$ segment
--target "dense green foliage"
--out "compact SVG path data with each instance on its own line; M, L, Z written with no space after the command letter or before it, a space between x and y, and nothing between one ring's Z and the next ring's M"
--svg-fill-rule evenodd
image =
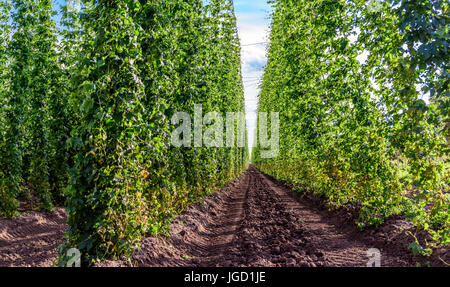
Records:
M2 1L2 62L1 104L2 122L0 145L0 156L2 164L0 174L0 191L1 195L0 214L7 217L15 216L19 198L28 199L38 196L41 208L51 209L55 201L62 202L62 188L68 184L67 167L63 167L67 155L64 138L69 135L68 121L64 113L67 95L62 94L63 76L61 72L62 62L59 56L61 48L57 39L58 34L56 22L52 18L55 14L50 0L42 1Z
M428 0L378 1L312 0L275 0L273 15L269 56L259 97L259 112L280 112L280 153L277 158L263 159L259 156L260 147L252 149L252 162L264 172L295 184L302 191L310 191L327 196L332 206L344 206L349 203L361 208L358 223L361 227L380 223L393 214L406 214L416 226L429 232L433 239L431 246L450 243L449 186L449 161L448 50L449 2ZM430 90L430 105L425 102L422 95ZM368 55L364 62L362 55Z
M11 126L10 119L7 118L9 101L7 94L9 87L9 82L7 78L10 71L8 71L7 53L9 46L10 39L9 35L10 27L9 19L11 4L7 2L0 2L0 35L1 39L0 52L0 162L2 163L0 166L0 216L12 217L15 215L18 204L16 197L18 193L18 185L16 176L12 176L14 171L12 170L11 161L16 154L16 148L12 144L11 140L7 140L7 135L10 136L9 128L7 127Z
M63 6L58 16L50 0L1 1L0 12L1 54L0 119L0 214L10 218L17 214L19 200L39 201L40 208L51 209L53 205L65 202L69 226L65 242L60 248L60 265L67 260L64 252L74 247L81 251L83 263L90 264L107 256L126 255L135 249L141 236L166 232L172 218L189 204L200 200L211 191L234 179L247 167L248 151L246 147L187 147L177 148L172 145L171 135L176 126L170 121L176 112L186 112L194 118L194 105L201 105L202 113L219 112L225 117L227 112L244 112L244 100L240 61L240 49L232 0L213 0L205 4L201 0L141 1L82 1L81 12Z

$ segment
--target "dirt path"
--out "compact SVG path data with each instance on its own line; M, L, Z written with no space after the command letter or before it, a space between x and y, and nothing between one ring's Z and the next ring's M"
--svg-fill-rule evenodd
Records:
M172 238L147 238L142 243L142 249L135 252L131 259L131 264L135 266L292 266L310 267L321 266L366 266L369 259L368 254L369 249L376 248L381 251L380 266L415 266L417 259L412 257L404 237L393 230L402 226L411 227L403 220L392 220L385 228L365 232L361 232L351 223L311 204L310 200L301 198L287 187L274 181L251 166L239 179L232 183L220 193L209 196L202 205L193 205L175 220L172 226ZM107 261L99 266L124 266L128 263L117 261Z
M367 253L369 249L376 248L381 251L380 266L415 266L417 262L431 261L431 265L445 266L437 259L415 258L407 248L411 238L405 235L405 230L413 230L412 225L402 218L391 218L381 228L373 228L362 232L352 223L351 214L345 210L330 212L317 200L307 195L301 197L290 189L258 171L255 167L251 166L242 176L221 190L207 197L203 203L191 205L187 210L175 218L171 226L171 237L148 237L141 242L141 249L136 251L128 261L106 261L99 264L101 266L220 266L228 267L251 266L295 266L304 267L327 266L366 266L369 259ZM13 220L0 219L0 266L51 266L57 255L56 247L63 241L63 234L66 228L64 208L57 208L54 213L35 212L25 213ZM448 249L435 252L449 262L450 253Z

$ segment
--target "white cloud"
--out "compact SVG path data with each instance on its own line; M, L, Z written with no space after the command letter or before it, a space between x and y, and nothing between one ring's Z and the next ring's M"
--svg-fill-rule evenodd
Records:
M263 69L267 61L266 53L267 43L269 40L269 25L268 12L262 9L269 7L262 1L258 3L251 2L239 1L238 5L245 5L250 6L255 11L247 12L236 12L238 31L242 48L241 53L242 67L245 95L245 102L249 144L250 150L253 144L256 126L256 115L258 102L259 86L263 73Z

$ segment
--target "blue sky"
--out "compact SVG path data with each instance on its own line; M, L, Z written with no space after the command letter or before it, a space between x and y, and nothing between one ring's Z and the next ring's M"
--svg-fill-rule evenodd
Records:
M234 0L235 11L237 19L238 31L242 49L241 57L242 61L242 68L245 91L247 120L247 124L249 139L249 146L252 146L254 139L254 134L256 125L257 98L259 91L259 84L263 73L263 69L267 61L266 54L267 44L269 36L270 17L271 7L266 0Z

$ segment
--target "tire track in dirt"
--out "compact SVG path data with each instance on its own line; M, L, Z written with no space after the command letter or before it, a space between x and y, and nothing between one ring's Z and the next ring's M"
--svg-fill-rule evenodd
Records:
M255 168L251 167L248 172L253 178L255 183L250 190L245 209L245 216L238 233L236 237L238 239L235 243L239 251L240 260L234 265L243 266L316 266L323 264L319 260L313 265L310 255L303 250L310 248L310 245L305 239L307 232L301 222L295 219L293 211L285 208L278 194L270 190L259 172Z
M216 225L216 230L209 236L206 251L206 256L202 256L197 263L197 259L195 263L203 266L219 266L221 262L225 257L225 264L230 266L233 259L233 252L235 248L234 244L236 233L241 223L244 216L244 206L246 205L249 191L253 182L253 178L246 174L243 180L243 184L240 185L239 192L233 192L230 196L230 200L226 204L227 206L225 210L224 216L220 216Z

